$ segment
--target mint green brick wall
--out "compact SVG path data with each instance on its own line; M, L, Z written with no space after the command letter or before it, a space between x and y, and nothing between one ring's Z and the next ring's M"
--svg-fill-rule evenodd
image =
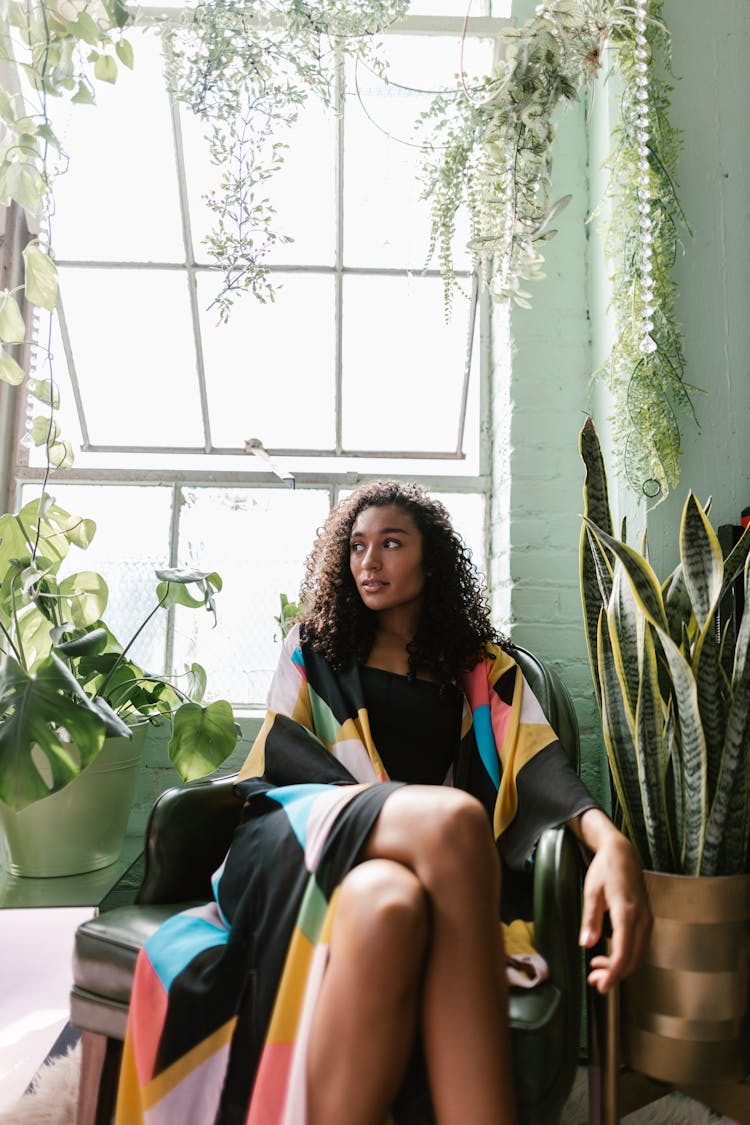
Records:
M594 701L577 598L577 549L582 477L576 439L586 411L593 414L610 471L610 496L615 522L627 515L631 542L647 523L652 560L662 575L676 563L678 518L688 489L714 497L713 523L737 522L741 509L750 504L750 274L748 267L750 148L746 142L745 108L750 100L750 4L745 0L723 0L717 7L700 0L665 0L664 16L672 34L674 67L673 122L685 132L685 152L680 165L680 197L694 232L673 270L679 287L678 314L684 326L688 381L706 392L694 395L698 427L684 419L682 475L674 495L650 513L616 476L610 433L610 399L602 381L592 386L588 378L608 357L614 331L608 305L611 289L599 228L606 213L604 160L609 152L619 93L615 82L599 83L588 120L579 106L562 117L552 163L555 194L573 193L573 202L556 223L560 233L547 247L547 280L534 287L533 311L513 310L509 324L513 343L509 370L497 369L493 391L493 481L491 561L496 619L514 639L535 649L560 671L574 698L582 732L583 773L597 793L605 789L599 717ZM520 24L534 11L534 0L515 0L512 12ZM496 311L493 323L497 357L502 354L503 315ZM584 225L592 209L602 207L602 215Z
M547 280L533 286L533 310L510 310L511 355L509 372L500 366L495 370L493 424L492 576L497 620L514 640L538 653L559 672L574 699L582 736L582 774L597 793L604 791L599 718L594 704L582 625L578 579L578 542L582 504L582 475L577 438L590 404L591 334L588 306L588 141L583 106L575 106L560 114L553 166L554 197L570 193L574 198L559 220L557 236L545 247ZM501 356L504 315L497 311L494 322L495 354ZM534 5L517 5L513 13L523 20Z

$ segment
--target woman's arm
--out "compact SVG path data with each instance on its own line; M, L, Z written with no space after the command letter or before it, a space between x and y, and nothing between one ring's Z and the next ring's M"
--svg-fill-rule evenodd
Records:
M583 845L594 853L584 879L582 920L579 941L586 949L594 946L601 936L605 911L609 913L612 929L611 947L607 954L593 957L588 982L602 993L607 993L615 983L633 971L641 961L651 929L652 919L643 881L641 869L633 847L601 809L591 808L568 822L568 826Z

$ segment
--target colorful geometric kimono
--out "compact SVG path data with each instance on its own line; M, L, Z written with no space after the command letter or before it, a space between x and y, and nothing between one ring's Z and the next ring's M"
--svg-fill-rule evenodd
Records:
M226 860L213 879L215 902L182 913L166 922L146 944L138 959L122 1067L115 1125L305 1125L305 1056L314 1005L325 969L338 886L357 860L386 798L402 783L389 781L373 741L357 666L339 675L301 639L298 626L288 636L269 692L267 717L236 783L246 803ZM460 744L446 782L471 791L486 807L505 863L520 870L528 863L541 830L568 820L596 803L578 779L510 653L494 646L486 659L465 674ZM528 929L521 923L507 931L507 942L518 955L510 959L510 982L529 985L544 974L544 965L528 944ZM428 1118L396 1103L393 1119L399 1125L419 1125Z

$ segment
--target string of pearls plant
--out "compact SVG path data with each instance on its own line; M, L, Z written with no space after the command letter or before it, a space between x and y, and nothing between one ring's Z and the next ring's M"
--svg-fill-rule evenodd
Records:
M632 12L632 49L618 51L618 66L622 84L619 124L615 132L615 145L608 162L610 191L609 222L605 240L608 259L615 264L613 305L616 324L616 336L606 372L613 399L612 421L619 465L632 489L652 503L664 500L679 478L680 416L695 417L685 374L681 327L676 318L676 285L670 273L680 249L680 228L689 229L676 193L676 175L682 148L681 137L669 121L670 85L655 72L654 59L661 58L668 74L670 62L670 39L661 17L662 0L635 0Z
M543 278L544 245L556 233L553 224L570 197L552 198L551 169L556 114L562 103L573 102L591 90L605 55L623 86L615 148L609 161L612 216L605 238L608 259L613 267L616 338L607 371L614 398L614 417L621 460L629 484L641 495L664 498L677 481L680 435L676 411L692 409L685 381L680 330L675 317L675 288L669 274L679 246L678 227L685 220L674 187L681 140L668 121L669 86L653 75L652 60L657 50L669 64L669 34L661 20L661 0L547 0L523 26L503 29L496 68L478 84L439 95L422 118L423 125L431 130L423 172L424 194L433 207L431 253L437 253L444 282L446 316L457 284L452 264L457 208L464 203L468 210L471 236L469 245L477 269L493 297L528 308L532 300L527 284Z

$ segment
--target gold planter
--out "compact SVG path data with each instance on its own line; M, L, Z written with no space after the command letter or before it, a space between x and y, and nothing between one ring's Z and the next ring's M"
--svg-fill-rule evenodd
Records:
M645 872L645 881L655 921L644 964L622 987L622 1044L625 1063L635 1070L659 1080L680 1085L739 1081L748 1074L748 998L750 959L750 875L715 877L690 877Z

